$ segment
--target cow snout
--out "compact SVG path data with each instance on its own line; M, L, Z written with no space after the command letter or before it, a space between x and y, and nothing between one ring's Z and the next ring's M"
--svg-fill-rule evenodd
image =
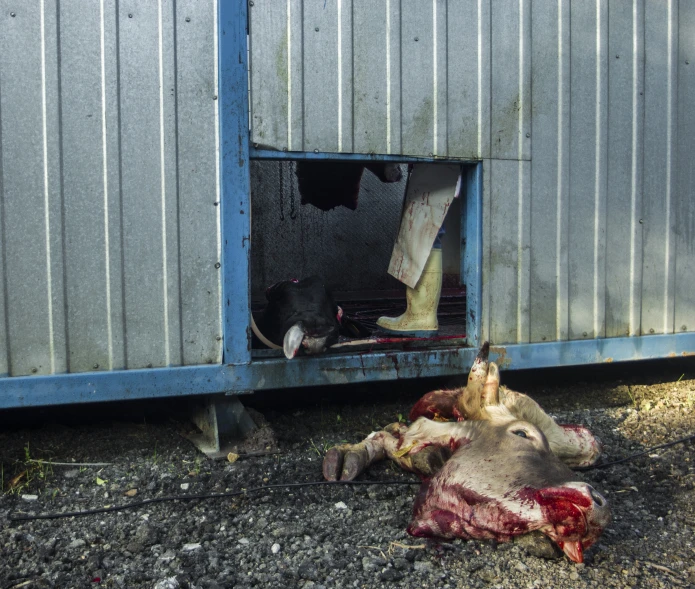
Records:
M592 487L588 486L589 493L595 505L599 507L606 507L607 503L606 499Z

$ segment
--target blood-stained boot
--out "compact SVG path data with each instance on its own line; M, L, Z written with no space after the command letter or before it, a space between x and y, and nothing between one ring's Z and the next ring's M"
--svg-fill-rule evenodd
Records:
M438 248L433 248L430 253L424 268L415 288L407 287L406 292L407 309L401 316L393 318L387 317L380 317L376 324L385 331L400 335L420 337L436 335L438 328L437 312L442 286L442 250Z

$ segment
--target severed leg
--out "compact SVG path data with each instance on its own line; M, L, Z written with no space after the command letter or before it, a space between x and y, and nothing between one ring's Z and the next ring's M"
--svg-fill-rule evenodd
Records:
M439 423L424 419L420 419L408 427L401 423L391 424L381 431L373 433L359 444L347 444L331 448L324 457L323 468L324 479L331 481L342 480L353 480L373 464L388 457L405 470L412 472L423 478L431 477L439 471L457 448L471 437L470 429L480 427L480 422L452 423Z

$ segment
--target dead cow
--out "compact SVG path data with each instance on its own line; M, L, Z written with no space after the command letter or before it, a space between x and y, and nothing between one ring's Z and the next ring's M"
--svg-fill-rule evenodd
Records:
M415 502L413 518L407 530L411 535L447 539L492 539L502 542L533 531L540 531L556 543L572 561L583 562L583 551L596 541L610 521L610 509L605 499L569 469L568 465L587 465L597 461L600 445L587 429L579 426L558 426L531 398L499 386L499 368L488 360L489 346L485 343L472 367L466 388L428 393L415 406L411 415L416 420L409 426L396 422L358 444L338 446L329 450L322 465L326 480L352 480L372 464L387 457L424 480ZM441 422L437 420L457 418L459 422Z

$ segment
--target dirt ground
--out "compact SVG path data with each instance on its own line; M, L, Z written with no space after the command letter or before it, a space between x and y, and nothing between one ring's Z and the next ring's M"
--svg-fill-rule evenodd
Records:
M12 521L10 515L87 510L165 496L228 492L260 486L321 480L321 455L335 443L359 441L372 431L404 417L420 395L444 384L440 381L378 383L368 386L271 392L243 399L263 416L272 434L266 443L275 454L242 458L235 462L207 460L181 435L190 427L174 410L183 408L182 402L154 402L0 412L1 495L0 500L0 589L21 588L121 587L126 588L319 587L695 587L695 445L686 442L613 467L582 474L612 503L613 523L579 566L563 558L549 560L530 555L522 543L496 545L486 542L428 543L405 534L417 485L278 488L231 498L153 503L124 511L48 520ZM502 373L504 384L532 396L560 422L586 424L604 442L604 461L621 458L655 445L695 433L695 362L676 360L575 369ZM412 481L414 477L385 462L370 468L362 479Z

